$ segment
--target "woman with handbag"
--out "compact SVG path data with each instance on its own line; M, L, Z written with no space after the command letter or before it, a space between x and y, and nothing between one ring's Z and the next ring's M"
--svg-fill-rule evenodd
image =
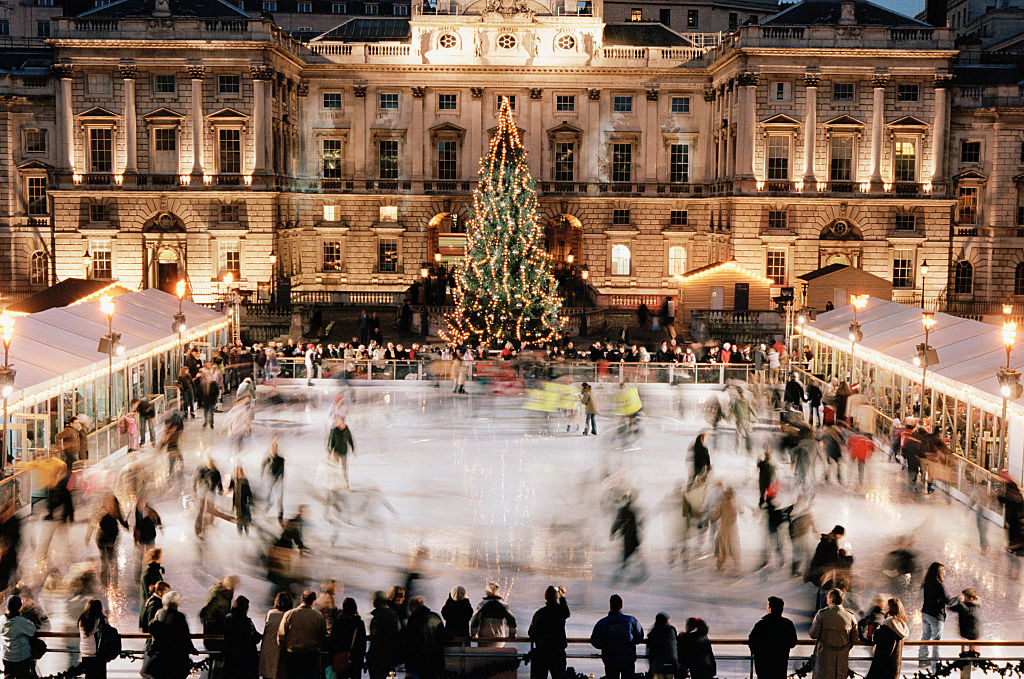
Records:
M335 621L327 644L333 661L331 665L336 679L360 679L364 662L367 641L365 625L358 613L356 601L350 597L343 600L340 614Z
M289 592L283 591L276 595L273 609L267 612L259 661L259 676L268 679L286 679L285 666L281 659L280 649L277 640L277 632L284 613L291 609L295 603L293 597Z
M78 619L78 629L80 636L81 665L84 669L85 679L106 679L106 663L97 654L97 639L96 634L104 618L102 603L96 599L91 599L85 607Z

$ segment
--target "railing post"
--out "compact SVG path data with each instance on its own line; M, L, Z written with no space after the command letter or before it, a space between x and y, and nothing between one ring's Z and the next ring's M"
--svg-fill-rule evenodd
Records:
M960 673L960 679L971 679L972 670L973 666L973 662L966 662L961 666ZM968 646L962 646L962 651L968 650Z
M725 377L725 364L719 364L719 378L718 382L720 385L724 385Z

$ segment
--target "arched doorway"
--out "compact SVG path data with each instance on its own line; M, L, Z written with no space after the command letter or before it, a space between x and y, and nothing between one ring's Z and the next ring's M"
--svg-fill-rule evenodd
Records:
M177 250L167 247L163 247L158 250L155 264L156 268L155 276L156 274L155 286L161 290L170 294L176 294L175 286L177 282L182 276L183 272L179 270L179 256Z
M154 287L174 295L177 281L187 276L186 267L186 231L184 223L177 215L165 211L154 214L143 224L143 233L145 253L145 287Z
M825 266L836 264L847 266L851 266L851 262L849 257L844 254L832 254L826 259Z
M461 260L465 252L466 242L465 227L462 216L455 212L441 212L432 217L428 224L428 255L431 264L438 264L448 267L454 266Z
M583 232L582 225L579 219L572 215L564 214L558 214L549 219L545 229L546 241L546 250L554 266L558 268L564 265L582 265L582 254Z

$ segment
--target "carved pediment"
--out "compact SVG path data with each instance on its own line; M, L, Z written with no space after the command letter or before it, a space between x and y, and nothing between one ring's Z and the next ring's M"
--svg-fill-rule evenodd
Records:
M988 177L985 175L975 170L969 170L958 174L953 177L953 181L987 181Z
M764 126L800 126L800 121L784 114L778 114L759 123Z
M120 115L102 107L94 107L79 114L79 118L104 119L120 118Z
M142 118L147 121L154 120L180 120L185 119L185 115L177 112L165 107L161 107L143 115Z
M245 120L249 118L249 116L231 107L225 107L207 116L207 118L214 120Z
M823 123L823 126L828 127L854 127L861 128L865 127L865 123L848 115L841 115Z
M465 129L457 125L447 122L431 126L428 131L434 134L441 133L451 133L460 135L464 135L466 131Z
M570 134L579 137L583 135L583 130L567 122L563 122L547 130L547 135L566 134Z
M50 171L53 167L37 160L29 160L17 165L18 169L24 171L31 171L35 170L40 171Z
M887 123L887 127L892 128L896 128L911 129L915 128L924 129L928 127L927 123L911 115L907 115Z

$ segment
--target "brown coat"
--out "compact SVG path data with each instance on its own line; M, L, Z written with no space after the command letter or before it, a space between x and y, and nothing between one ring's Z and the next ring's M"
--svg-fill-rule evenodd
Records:
M809 636L817 641L815 649L815 662L812 679L846 679L848 675L849 653L858 640L857 620L851 612L841 606L830 605L818 611L813 620Z
M585 414L598 414L597 402L593 395L592 390L589 390L582 392L580 400L585 409Z
M279 626L285 612L275 609L267 612L259 663L259 676L269 679L287 679L285 665L281 660L281 655L277 635Z

